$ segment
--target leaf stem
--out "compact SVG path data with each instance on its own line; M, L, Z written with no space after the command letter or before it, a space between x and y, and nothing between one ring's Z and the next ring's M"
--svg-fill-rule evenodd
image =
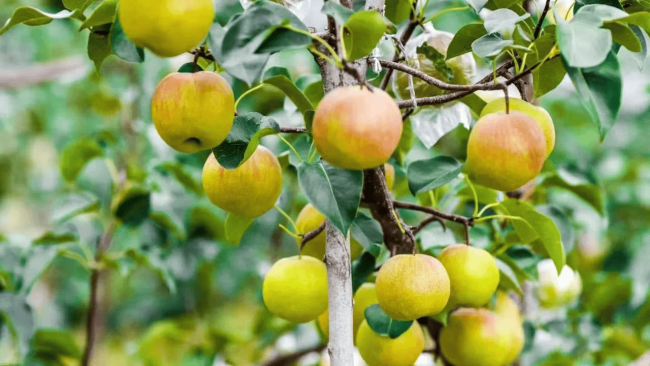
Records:
M295 149L285 138L278 134L278 138L286 144L292 151L296 156L298 160L302 163L303 161L299 154L298 153Z
M492 203L485 206L483 208L478 214L476 217L479 218L490 208L496 206L500 204L499 202L494 202L496 203Z
M301 239L300 236L294 233L284 226L285 225L279 224L279 227L283 230L288 234L297 240L299 240Z
M300 34L303 34L320 43L325 47L332 56L334 60L336 65L340 68L344 67L337 53L329 44L329 43L322 38L311 33L307 31L296 28L290 25L286 25L284 28Z
M469 6L456 7L445 9L435 14L424 21L423 23L432 22L436 20L442 15L449 13L458 11L462 11L471 9L472 8L468 5Z
M497 218L498 219L502 219L517 220L526 222L526 220L520 217L507 215L491 215L489 216L483 217L475 220L474 223L479 223L484 222L488 220Z
M277 205L274 205L274 208L281 214L289 221L296 232L298 231L297 227L295 223L289 215Z
M467 175L464 175L464 178L471 190L474 198L474 208L473 217L477 217L479 212L479 207L478 196L476 191L473 185Z
M268 84L262 83L248 90L241 95L240 96L235 103L235 111L239 110L238 109L238 106L242 99L252 93L258 90L267 85Z

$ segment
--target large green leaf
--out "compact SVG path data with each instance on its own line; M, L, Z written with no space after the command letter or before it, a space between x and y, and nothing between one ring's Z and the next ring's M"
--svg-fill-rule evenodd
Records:
M457 178L461 171L462 165L454 158L446 156L438 156L428 159L415 161L408 166L407 173L410 191L414 195L432 190L448 183Z
M557 26L557 41L563 58L568 66L575 67L592 67L601 64L606 58L612 47L612 36L610 31L603 29L599 25L582 21L574 20L568 23L562 20L561 17L555 16L559 20Z
M343 27L343 43L345 50L345 55L347 60L352 61L368 56L377 45L386 31L386 25L382 17L377 11L365 11L357 12L348 18Z
M273 118L267 117L255 112L251 112L235 117L231 131L223 143L213 149L216 158L223 167L230 170L235 169L243 164L256 150L262 137L279 133L280 129L279 125Z
M472 43L487 34L485 27L482 23L471 23L464 26L456 33L449 46L447 52L447 59L449 59L472 51Z
M602 140L616 121L622 104L622 80L619 62L616 55L610 51L605 61L597 66L589 68L575 68L570 66L566 59L562 57L566 69L577 91L581 101L587 110L593 121L598 125Z
M357 214L360 201L363 182L363 172L336 168L323 161L313 163L305 162L298 166L298 177L301 188L310 202L319 212L323 213L338 230L346 235Z
M228 73L237 78L251 84L260 76L270 56L269 54L257 54L251 49L248 56L238 60L234 59L229 59L222 55L221 48L227 33L227 29L223 27L218 23L214 23L210 31L208 39L210 44L210 48L214 58Z
M502 52L504 48L513 45L514 41L509 39L507 40L502 38L502 36L498 34L487 34L477 39L477 40L472 43L472 49L474 53L478 56L482 58L490 58L494 57L498 55Z
M21 24L32 26L36 26L48 24L56 19L63 19L70 18L84 21L85 18L82 11L77 10L73 11L64 10L54 14L47 13L32 7L18 7L2 28L0 28L0 36L2 35L15 26Z
M262 43L255 51L255 53L267 54L275 53L281 51L304 47L312 43L311 37L305 34L299 33L294 31L288 27L279 27L270 31L270 34L266 37Z
M514 199L506 199L497 208L508 215L522 218L525 221L517 220L512 220L512 224L517 234L523 243L531 243L538 239L540 240L547 254L553 261L559 274L565 264L565 254L560 233L554 222L546 216L538 212L528 203Z
M639 27L643 29L648 34L650 34L650 12L636 12L638 13L631 14L624 17L613 19L620 22L628 23L630 25L634 25Z
M642 52L642 45L640 40L635 32L626 24L618 22L606 22L603 24L603 28L610 30L614 42L621 45L625 47L632 52Z
M381 251L381 245L373 244L364 251L359 258L353 263L351 268L353 293L357 291L360 286L366 281L367 277L374 273L376 265L376 259L379 255Z
M374 304L365 309L365 316L366 320L371 329L376 333L380 335L387 336L392 339L395 339L407 331L412 325L414 321L400 321L390 318L381 308L379 304Z
M124 60L131 62L139 63L143 62L145 58L144 49L140 47L138 47L129 40L122 28L119 17L116 17L111 28L110 35L111 47L115 55Z
M524 20L531 16L529 14L519 15L513 11L509 9L497 9L486 16L484 20L484 26L487 33L495 33L507 29Z
M533 81L535 96L538 98L555 89L562 81L566 75L566 71L563 63L560 58L555 58L547 60L540 66L533 71ZM555 45L556 41L556 27L553 25L546 27L539 38L534 41L531 47L531 52L527 53L526 62L526 66L529 67L545 59L549 56Z
M91 14L82 24L80 29L82 30L88 28L111 23L114 21L117 9L117 5L120 0L104 0Z
M87 54L89 58L95 65L97 72L99 72L101 66L106 58L112 54L113 52L110 42L110 38L108 34L93 31L89 33L89 36L87 48Z
M358 212L356 217L352 225L352 236L365 248L371 248L375 244L381 244L383 241L383 233L381 227L377 221L362 212Z
M291 81L288 70L280 67L272 67L265 72L262 78L263 83L275 86L283 92L294 104L303 115L306 124L308 124L313 117L314 109L315 109L310 101L304 93Z
M112 211L116 218L126 225L135 226L139 225L148 217L151 210L151 192L147 189L138 185L132 185L122 190L113 198L112 207Z

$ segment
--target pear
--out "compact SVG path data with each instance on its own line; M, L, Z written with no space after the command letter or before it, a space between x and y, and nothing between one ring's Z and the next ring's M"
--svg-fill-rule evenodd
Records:
M488 302L496 290L499 283L499 270L493 257L485 250L461 244L447 246L438 256L438 260L443 264L449 276L451 287L451 293L449 301L451 306L481 307Z
M579 273L573 271L570 267L565 265L559 275L551 259L546 259L539 262L537 266L539 280L537 288L537 294L540 304L544 308L555 308L565 306L576 300L582 292L582 282Z
M440 333L440 345L443 356L456 366L505 366L510 352L510 327L496 314L486 309L461 308L451 313L448 319L448 324Z
M392 190L394 186L395 180L395 168L390 164L385 164L384 167L385 171L385 175L386 185L388 190Z
M224 78L212 72L200 72L196 73L173 73L162 80L157 87L153 95L151 110L153 122L161 138L170 146L176 150L185 153L193 153L203 150L211 149L222 143L228 135L232 127L234 118L234 95L230 86Z
M268 309L275 315L286 320L298 323L305 323L315 319L326 310L328 305L327 286L327 269L323 262L308 256L296 256L282 259L275 263L268 272L263 283L263 300Z
M173 57L189 51L203 41L207 36L215 16L212 0L121 0L119 5L118 16L124 32L130 40L139 46L147 48L159 56L166 57Z
M337 88L327 95L320 103L315 114L312 130L315 146L321 157L330 164L339 168L351 170L363 170L377 167L386 163L397 147L402 133L402 124L401 113L397 105L388 93L376 88L371 91L364 87L355 86Z
M520 112L512 111L508 114L502 113L489 114L481 117L470 133L467 149L467 158L465 170L472 181L485 187L507 192L515 190L537 176L541 170L547 155L546 140L543 132L533 118Z
M357 347L361 356L368 366L412 366L424 349L424 338L422 330L417 322L414 321L410 328L404 333L395 339L392 339L387 336L382 336L374 332L365 320L360 325L357 335Z
M248 160L239 167L233 170L228 170L221 166L212 153L208 158L203 168L202 181L204 190L210 201L218 207L228 212L242 216L253 218L260 216L272 208L280 195L282 188L282 170L279 162L270 150L260 145Z
M520 354L525 344L525 332L522 324L523 320L518 306L512 298L508 296L505 292L499 291L497 294L495 309L492 311L500 317L505 326L509 328L507 335L510 339L509 346L506 358L506 365L512 364Z
M297 230L299 234L305 234L318 228L322 224L326 217L318 211L313 205L307 204L301 211L296 221ZM326 234L324 230L314 238L307 242L305 246L302 250L301 254L311 256L321 260L324 258L326 250ZM354 260L360 256L364 249L359 242L352 238L350 239L351 251L351 259ZM302 238L296 240L299 250L302 244Z
M547 157L551 154L555 146L555 132L553 120L547 111L543 108L529 103L523 100L514 98L509 98L509 107L511 111L517 111L528 115L533 118L542 130L544 134L547 146ZM500 112L505 112L506 108L505 98L499 98L489 102L483 109L481 113L481 117L486 116L484 115Z
M376 281L376 289L379 305L392 318L398 320L414 320L421 317L435 315L442 311L450 298L450 279L443 265L436 258L421 254L414 255L398 255L391 258L382 266L378 273Z
M365 319L365 310L371 305L378 303L375 286L373 283L363 283L355 293L353 299L353 332L356 343L356 335L361 324ZM327 310L318 317L317 322L318 327L323 334L326 340L329 338L329 314Z

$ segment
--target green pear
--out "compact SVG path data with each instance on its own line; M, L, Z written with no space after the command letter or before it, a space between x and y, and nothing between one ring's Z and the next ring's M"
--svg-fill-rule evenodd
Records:
M387 336L382 336L374 332L364 319L359 328L357 335L357 348L361 356L368 366L412 366L424 349L424 338L422 330L416 320L407 331L393 340Z
M318 211L313 205L307 204L300 212L296 221L297 230L299 234L305 234L318 228L322 224L326 217ZM326 234L324 230L314 238L307 242L302 250L301 254L310 256L321 260L324 258L326 250ZM351 252L351 260L355 260L360 256L364 249L359 242L352 238L350 238ZM302 244L302 238L298 238L296 240L299 250Z

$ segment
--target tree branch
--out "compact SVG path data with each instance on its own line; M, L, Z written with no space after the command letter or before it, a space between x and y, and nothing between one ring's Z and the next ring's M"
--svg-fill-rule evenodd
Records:
M409 23L406 28L400 39L401 44L405 45L411 37L414 31L419 23L413 19L414 15L411 11L410 19ZM387 87L389 82L392 75L392 69L388 69L380 85L381 90L385 90ZM400 60L399 51L395 53L393 60L394 62L398 62ZM415 7L417 7L417 2L415 2Z
M550 8L550 4L551 0L546 0L545 6L540 16L540 18L536 26L534 33L534 39L536 39L540 36L544 20Z
M288 354L279 356L275 358L264 363L263 366L284 366L291 365L307 354L314 352L319 352L319 353L325 349L326 345L320 344L309 348Z
M444 220L439 217L432 215L425 219L417 226L413 226L411 227L411 231L414 235L421 231L422 230L428 225L433 222L439 222L445 231L447 228Z
M446 213L439 211L430 207L421 206L416 204L395 200L397 201L393 201L393 206L396 208L411 210L427 213L431 215L435 216L441 219L465 225L470 226L470 227L474 225L474 220L475 219L459 215Z
M280 133L306 133L307 131L307 129L303 127L281 127L280 129Z
M317 228L309 232L304 234L302 237L300 250L302 251L302 250L309 241L313 239L324 231L326 227L326 220L324 220L322 224Z

